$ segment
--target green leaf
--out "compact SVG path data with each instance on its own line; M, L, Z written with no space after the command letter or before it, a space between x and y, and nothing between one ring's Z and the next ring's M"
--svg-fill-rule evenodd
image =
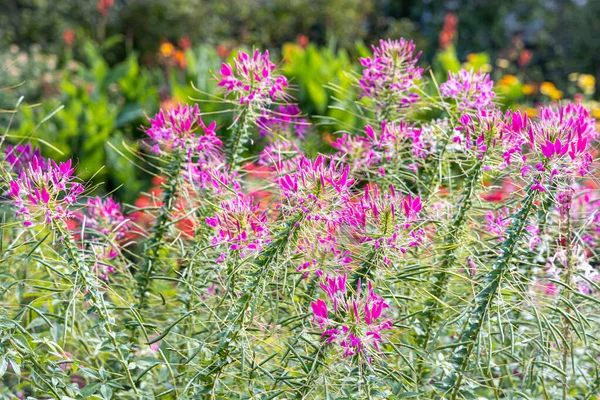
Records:
M8 365L8 363L5 356L3 355L1 356L0 357L0 377L2 377L5 373L7 369Z
M83 389L79 393L81 397L86 398L87 398L96 393L99 388L104 384L100 383L96 383L94 384L88 385Z

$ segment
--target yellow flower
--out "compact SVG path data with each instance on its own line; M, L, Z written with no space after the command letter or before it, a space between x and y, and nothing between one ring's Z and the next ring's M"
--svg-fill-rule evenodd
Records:
M557 90L555 86L552 82L543 82L540 86L540 92L545 95L549 96L552 91Z
M528 117L532 118L536 116L537 116L538 110L534 108L529 108L525 109L525 113L529 116Z
M583 90L585 94L593 94L595 90L596 81L595 77L589 74L581 74L578 79L577 82L578 86Z
M579 74L575 72L568 74L569 81L574 82L578 80Z
M595 119L600 119L600 109L599 109L596 108L592 110L592 114Z
M166 58L170 57L173 53L175 49L172 43L168 42L165 42L161 44L160 48L160 52L162 56Z
M477 58L477 54L473 53L471 53L467 55L467 61L470 63L474 62Z
M530 95L534 93L534 86L530 84L527 84L523 85L523 94L526 95Z
M558 100L562 99L563 95L563 92L557 89L553 89L548 95L552 100Z

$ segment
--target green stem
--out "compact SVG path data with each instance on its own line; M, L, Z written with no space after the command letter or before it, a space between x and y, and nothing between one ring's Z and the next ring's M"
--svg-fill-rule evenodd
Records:
M456 399L460 391L461 384L475 346L491 304L499 289L506 270L509 268L518 245L522 239L522 235L534 205L534 201L539 193L537 190L532 190L530 185L526 191L526 196L518 213L514 215L512 225L507 232L507 236L502 245L502 252L490 271L484 279L485 287L475 298L475 305L467 320L467 329L462 332L458 343L460 344L455 351L451 360L454 370L445 380L444 385L448 390L452 390L451 400Z
M564 235L564 244L563 246L566 252L564 270L565 297L567 306L565 312L568 316L570 313L570 306L569 308L571 289L573 268L572 270L572 250L571 241L572 231L570 213L571 203L564 205L566 209L566 214L564 217L566 225ZM569 350L571 346L570 344L572 335L570 323L568 317L563 317L563 330L564 342L562 350L562 367L565 374L564 381L562 388L562 399L566 400L568 395L568 368L570 352Z
M241 156L245 148L246 143L249 141L250 137L249 127L250 123L250 107L248 104L244 104L240 110L239 116L235 122L231 135L228 148L227 161L230 171L236 170L238 167L241 160Z
M288 221L284 223L284 226L269 245L262 251L258 255L251 263L256 267L254 272L250 274L251 278L242 291L242 295L226 316L222 323L226 328L221 334L217 348L213 354L218 355L218 359L212 362L213 367L208 369L207 375L211 375L220 374L223 367L227 364L226 359L229 353L229 347L236 339L242 331L243 327L244 316L253 299L258 296L264 281L269 275L268 271L272 264L278 257L289 245L295 241L295 238L305 214L299 211Z
M308 395L313 388L314 377L318 374L319 366L322 365L325 357L327 348L327 344L323 343L317 350L316 354L312 357L313 361L311 365L310 370L307 375L305 380L301 387L301 389L297 396L297 398L301 400L307 398Z
M171 217L181 184L181 172L186 156L183 151L177 151L173 153L173 157L166 170L166 182L163 188L162 206L158 217L152 229L153 233L150 239L146 241L143 252L144 258L144 264L142 268L136 275L137 286L136 293L137 300L136 309L140 310L146 308L147 304L148 292L154 267L159 258L159 252L163 244L163 240L169 225Z
M453 218L452 224L447 232L444 236L444 251L439 269L433 276L433 282L430 291L431 297L425 304L425 308L423 316L425 321L425 333L416 339L426 353L436 324L440 319L440 314L438 306L438 302L443 302L450 277L449 273L455 265L457 258L456 251L459 246L461 233L464 225L467 219L468 213L472 206L472 200L482 172L483 164L483 159L478 159L472 169L472 173L467 175L465 185L459 203L459 207ZM422 354L417 357L417 383L421 383L424 364L424 358Z
M67 228L60 223L55 223L56 231L60 233L64 239L64 243L68 256L78 275L82 280L84 290L87 291L90 305L95 310L99 317L101 327L110 341L119 361L123 368L134 393L138 394L136 386L134 382L127 363L119 346L116 336L111 327L114 320L107 308L103 297L103 293L98 290L100 284L97 278L78 254L79 251L74 243L69 233Z

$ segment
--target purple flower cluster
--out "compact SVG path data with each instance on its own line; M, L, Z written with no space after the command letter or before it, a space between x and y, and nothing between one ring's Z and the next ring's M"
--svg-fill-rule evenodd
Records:
M556 176L575 178L576 174L583 176L589 174L593 158L590 151L591 143L597 135L594 124L587 111L582 106L567 104L556 109L549 107L541 108L538 119L529 121L528 128L520 130L528 149L524 149L522 159L524 164L521 169L522 177L532 177L535 180L542 180L545 173L550 172L550 181ZM545 190L541 182L536 188L541 191Z
M85 212L85 217L80 214L79 219L85 218L86 227L105 236L112 236L117 240L124 238L128 228L128 224L129 220L125 218L121 210L121 205L109 197L103 199L99 197L89 198Z
M419 162L427 157L427 146L423 138L422 129L403 121L393 122L382 121L380 133L377 133L370 125L365 128L366 137L344 134L331 145L338 151L334 157L346 160L352 165L353 172L362 172L375 169L382 176L386 174L386 165L395 165L408 159L412 162L407 166L415 171L418 167Z
M303 118L300 110L296 105L285 105L278 107L277 111L268 111L263 112L256 122L261 136L273 138L281 137L290 139L297 138L304 140L308 130L309 124L307 120Z
M217 234L212 237L212 245L228 244L228 252L235 252L242 258L254 253L262 250L264 245L270 242L270 233L267 226L267 218L266 211L261 212L259 209L260 204L254 204L252 197L245 197L238 195L233 200L226 201L221 204L221 210L213 217L206 218L206 223L210 226L218 230ZM223 262L227 257L227 253L222 253L216 262Z
M228 64L223 63L220 72L221 77L218 86L224 88L227 94L232 93L236 96L240 104L249 104L262 105L267 104L274 100L285 97L284 88L288 86L287 79L283 76L277 74L275 64L270 61L268 50L263 53L255 50L252 56L240 51L234 61L235 70Z
M359 84L362 91L361 97L366 97L376 102L378 108L391 107L405 108L419 99L419 95L413 91L418 86L417 82L421 79L423 69L416 65L421 53L414 54L415 48L414 43L401 38L400 40L381 40L378 47L372 45L373 57L360 59L363 70Z
M261 153L259 159L258 164L271 167L279 174L287 173L293 169L297 161L304 155L297 142L305 139L309 126L307 120L301 117L301 113L298 107L294 105L279 106L278 112L266 111L258 118L257 123L261 136L268 136L269 142Z
M382 332L393 328L392 321L383 317L383 311L390 307L383 298L374 292L371 282L368 283L368 293L361 293L361 283L357 284L356 295L347 290L346 275L338 276L326 276L325 282L320 285L326 295L327 301L320 299L311 303L311 307L313 315L313 321L318 324L320 329L324 330L321 335L322 338L327 338L326 342L341 346L344 357L359 355L363 355L368 362L372 361L373 349L380 350L379 344L384 341Z
M304 154L295 141L287 140L274 140L267 144L259 156L258 164L261 165L270 167L280 175L293 172L301 158L305 158Z
M14 147L10 145L6 148L5 152L5 156L4 160L9 166L10 170L14 173L18 175L20 174L24 167L28 166L33 160L35 158L42 160L42 157L39 149L33 149L31 143L28 143L24 145L18 145Z
M71 160L57 164L52 160L46 160L37 156L33 156L26 166L24 166L18 178L10 182L9 195L14 199L14 203L17 209L16 215L22 217L25 226L31 226L39 223L50 224L56 221L65 221L72 216L69 207L77 201L77 197L84 191L82 184L77 182Z
M495 96L493 89L494 82L490 79L489 75L479 71L476 73L472 70L461 70L457 73L448 72L448 80L440 85L441 96L453 99L457 102L459 111L474 109L486 108L492 105L492 102Z
M212 122L209 126L204 125L198 105L193 106L181 104L167 111L160 110L154 119L150 119L151 126L144 132L153 140L152 152L159 154L162 152L169 153L176 149L184 150L189 155L195 154L200 156L205 159L217 156L221 153L222 144L215 133L216 123ZM200 135L196 134L201 131Z
M278 184L290 207L295 211L300 211L307 214L309 219L314 217L334 222L337 218L337 214L332 214L332 210L341 210L343 206L350 196L349 190L354 181L349 176L349 166L339 165L339 168L334 161L319 155L314 161L303 157L297 160L294 172L278 177Z
M351 213L350 221L352 226L356 229L355 234L359 239L360 243L368 243L375 249L383 248L397 250L402 254L406 253L408 247L416 247L423 243L424 230L422 228L412 229L414 224L419 221L422 205L420 197L403 196L395 191L391 184L389 191L381 193L376 185L372 188L367 186L364 194L358 203L354 204L350 207ZM384 262L389 263L387 256Z

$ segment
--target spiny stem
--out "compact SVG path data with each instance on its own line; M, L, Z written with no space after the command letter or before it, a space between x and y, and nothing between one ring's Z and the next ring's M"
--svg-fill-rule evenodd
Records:
M80 257L71 236L67 233L68 229L60 223L54 223L56 229L63 237L65 246L68 256L78 275L83 280L83 287L88 293L90 297L92 306L98 315L101 322L100 325L108 337L111 343L119 361L123 368L134 393L139 394L129 369L128 364L121 351L115 334L112 330L111 326L113 318L106 307L102 294L98 289L99 284L98 279L94 274L90 272L89 268Z
M572 253L571 238L572 232L570 212L571 206L571 199L568 203L563 205L565 209L565 213L564 217L565 227L564 237L562 239L564 242L563 246L566 252L565 258L564 273L565 295L567 305L570 299L573 268L572 270ZM563 319L563 331L564 341L562 351L562 367L565 374L564 381L562 388L562 399L566 400L568 395L568 368L570 352L570 345L572 334L569 319L565 316ZM568 315L570 314L570 307L567 306L565 313Z
M444 236L444 250L439 270L433 275L433 283L430 291L432 298L425 303L424 317L425 321L425 334L416 339L420 342L422 348L426 353L436 323L439 319L440 315L438 311L437 303L444 299L449 279L449 272L454 266L457 258L456 254L462 229L467 219L468 213L471 208L473 196L482 172L483 164L483 159L479 159L472 168L471 174L467 175L464 188L459 203L459 207L454 217L450 227ZM420 354L417 358L417 382L421 383L424 364L424 357Z
M456 350L451 360L454 370L446 379L445 385L448 390L452 390L451 400L457 398L466 369L492 302L499 289L505 272L509 268L516 249L521 240L529 216L533 208L535 200L539 192L531 189L531 184L526 191L526 196L518 213L514 215L512 225L507 232L507 236L502 245L502 252L490 271L484 279L485 287L475 298L475 307L468 317L467 323L468 327L461 334L459 341L460 345Z
M147 305L148 292L154 267L159 258L159 252L163 244L163 239L167 230L175 204L181 184L181 172L186 156L183 151L178 150L173 153L171 161L166 169L166 181L164 185L163 192L162 205L158 216L152 229L153 233L151 237L145 244L143 253L144 259L144 263L143 267L136 275L137 286L136 293L137 300L136 309L144 309Z
M257 296L263 282L269 276L268 271L272 263L289 245L295 241L296 234L305 216L303 212L299 212L288 221L284 225L277 237L262 251L258 255L252 262L257 269L251 274L252 278L244 288L241 296L226 316L222 323L227 328L222 332L217 348L213 354L218 355L218 359L212 362L213 366L206 375L219 374L223 367L227 364L226 359L229 352L229 347L241 332L244 316L253 298Z
M228 147L227 161L230 171L237 170L245 144L249 141L249 136L250 114L251 110L249 104L244 104L240 110L237 120L235 121Z

